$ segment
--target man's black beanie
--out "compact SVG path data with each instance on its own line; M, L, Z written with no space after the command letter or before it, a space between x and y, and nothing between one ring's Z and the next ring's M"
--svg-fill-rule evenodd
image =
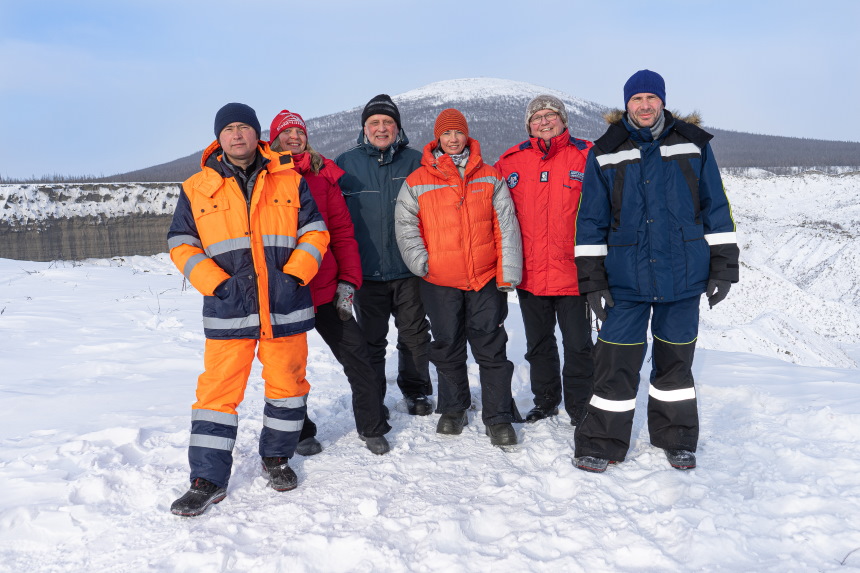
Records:
M386 115L393 118L397 125L398 129L402 129L400 114L398 109L391 98L386 94L379 94L370 100L366 105L362 113L361 120L361 126L363 127L368 117L378 114Z
M222 130L228 125L235 122L240 122L248 125L254 128L259 140L261 132L261 126L254 109L247 105L240 103L228 103L221 108L216 114L214 124L215 137L218 139Z

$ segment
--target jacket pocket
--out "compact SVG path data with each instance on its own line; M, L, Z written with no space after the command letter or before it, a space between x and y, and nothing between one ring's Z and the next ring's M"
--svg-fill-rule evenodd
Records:
M203 314L208 317L223 318L242 318L249 314L248 309L250 305L249 298L252 294L247 291L254 286L248 280L238 276L232 276L224 282L223 286L218 288L218 296L205 296Z
M689 290L705 286L709 276L710 260L710 248L704 237L704 230L703 225L689 225L681 227L686 268L686 285Z
M218 242L226 238L226 230L230 228L230 204L225 193L217 192L212 197L195 194L191 200L191 210L201 239L204 245L207 245Z
M269 297L271 312L285 314L292 310L296 307L297 291L302 287L290 276L277 269L269 268Z
M638 250L639 238L637 229L621 227L608 233L607 242L608 251L605 261L605 266L610 287L622 289L638 293L640 289L638 278Z

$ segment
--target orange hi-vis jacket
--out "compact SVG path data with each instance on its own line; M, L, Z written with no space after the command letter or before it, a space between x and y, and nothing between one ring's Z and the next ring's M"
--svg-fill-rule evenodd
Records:
M468 142L469 157L462 174L449 155L443 154L435 157L436 141L425 146L421 166L409 176L400 191L395 209L395 234L402 257L411 271L433 284L467 290L478 291L495 278L498 287L510 291L520 282L522 261L521 237L513 203L506 185L498 171L482 161L479 142L471 138Z
M216 140L202 154L201 171L184 182L168 235L168 243L171 259L195 288L204 295L203 316L205 337L215 339L255 338L266 339L298 334L314 327L314 311L307 283L316 275L328 245L329 234L305 181L294 171L291 154L273 152L265 142L260 141L258 149L262 164L253 176L253 187L248 200L225 160Z

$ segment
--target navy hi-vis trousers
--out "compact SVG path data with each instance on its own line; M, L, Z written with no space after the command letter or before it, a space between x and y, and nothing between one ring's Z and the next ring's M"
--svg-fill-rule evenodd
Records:
M237 339L227 340L207 339L204 354L205 372L198 378L197 401L192 407L192 423L189 450L190 478L203 478L221 487L226 487L229 481L233 458L232 451L237 436L238 420L236 409L243 399L255 352L263 365L262 376L265 383L265 401L262 431L260 435L259 450L261 457L293 457L307 409L306 404L310 387L305 378L307 355L307 338L305 332L297 335L273 339Z
M648 405L648 425L651 443L658 448L696 451L699 430L696 395L692 373L692 366L698 329L700 296L667 303L618 301L610 308L594 349L595 377L594 394L589 404L586 419L575 431L575 455L596 457L623 462L629 448L641 368L646 354L648 321L650 317L653 346Z

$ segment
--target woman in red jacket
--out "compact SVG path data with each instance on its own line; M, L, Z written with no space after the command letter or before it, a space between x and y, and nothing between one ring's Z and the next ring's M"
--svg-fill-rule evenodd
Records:
M467 366L467 340L479 368L483 422L493 445L509 445L518 443L512 423L522 421L512 397L511 384L513 365L506 356L507 335L503 325L507 312L507 294L520 283L522 259L520 230L508 188L497 170L482 161L479 142L469 138L468 125L463 115L454 108L440 112L434 127L435 140L425 147L421 167L409 176L400 191L395 210L395 235L403 258L410 270L424 279L421 284L421 297L431 324L432 342L429 353L438 375L438 412L442 414L437 426L437 434L460 434L467 421L467 410L471 404Z
M385 435L391 429L387 421L387 411L383 403L384 388L380 388L370 360L365 337L353 316L352 309L353 294L362 284L361 264L352 222L338 183L345 172L310 146L305 122L299 114L284 109L273 119L270 129L270 146L274 151L291 153L295 169L305 180L330 233L329 249L315 278L309 284L316 313L314 326L343 368L352 389L353 411L359 436L373 453L381 455L390 451ZM314 455L323 449L316 439L316 425L306 417L296 452L303 455Z

